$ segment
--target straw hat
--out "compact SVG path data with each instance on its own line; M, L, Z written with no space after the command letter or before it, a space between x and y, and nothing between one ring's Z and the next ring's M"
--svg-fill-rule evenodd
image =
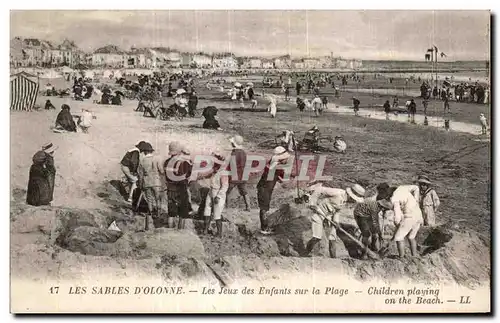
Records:
M43 151L38 151L33 155L32 160L33 164L42 164L46 161L47 157L46 153Z
M271 159L271 164L276 163L281 161L286 160L290 157L290 155L283 146L277 146L273 151L273 155Z
M239 135L237 135L229 139L230 143L235 147L233 148L241 149L244 141L243 137Z
M378 184L376 190L377 188L377 198L375 199L379 200L386 199L390 194L390 188L389 184L384 182L385 183Z
M59 148L51 143L47 143L42 146L42 149L44 152L49 154L54 152Z
M177 95L181 95L186 93L186 91L185 90L181 88L182 89L177 89L176 92Z
M138 142L135 146L137 148L138 148L146 142L142 140Z
M432 184L428 177L424 175L422 175L418 178L417 182L423 184L431 185Z
M180 154L181 153L183 148L181 144L179 142L175 141L169 144L169 154L172 155Z
M351 187L348 187L346 190L347 194L355 201L358 203L362 203L364 200L364 199L366 192L364 188L361 185L357 184L356 184Z

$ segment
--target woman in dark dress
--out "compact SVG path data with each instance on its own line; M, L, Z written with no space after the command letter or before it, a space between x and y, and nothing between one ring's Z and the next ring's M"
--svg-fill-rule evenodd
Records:
M55 169L53 156L43 151L38 151L33 157L33 163L30 169L26 203L34 206L49 205L53 198L54 180L56 171Z
M76 132L76 125L70 112L70 108L67 104L63 104L61 108L62 109L57 116L56 121L56 128L61 128L67 131L74 132Z

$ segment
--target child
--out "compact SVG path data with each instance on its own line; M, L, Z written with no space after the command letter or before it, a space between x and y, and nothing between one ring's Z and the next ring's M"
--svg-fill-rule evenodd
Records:
M482 133L483 135L487 134L488 126L487 120L483 113L481 113L479 118L482 128Z
M325 96L323 96L322 99L322 107L323 109L327 109L328 101L327 97Z
M96 118L92 113L91 111L85 108L83 110L82 108L82 113L78 122L78 125L81 129L83 133L88 133L88 129L91 127L92 123L92 119L96 119Z
M444 120L445 126L445 130L448 131L450 130L450 117L448 113L446 113L445 116Z
M161 178L164 172L160 159L152 153L155 152L150 143L145 143L142 148L144 156L140 161L137 171L138 175L138 185L142 192L148 205L149 215L146 216L145 227L146 231L151 229L150 225L154 217L159 220L161 211L161 191L162 183Z
M359 109L360 101L355 97L352 98L353 102L353 107L355 115L355 116L359 116Z
M48 110L52 109L56 109L54 105L52 104L50 100L46 100L45 109Z
M424 114L426 117L427 113L428 103L429 101L426 99L425 98L422 102L424 109Z
M417 181L419 185L420 193L420 209L421 207L424 222L424 226L435 226L436 222L435 216L438 209L440 205L440 201L438 196L434 189L431 187L431 183L427 176L419 176Z
M347 147L346 143L342 136L336 136L335 138L334 147L334 151L340 153L345 153L345 151Z
M218 154L214 154L214 172L210 179L210 190L206 200L204 212L204 230L205 234L210 234L210 223L213 217L215 221L217 230L217 236L222 238L222 214L226 200L226 195L229 185L229 178L225 173L225 168L220 166L224 165L225 158Z

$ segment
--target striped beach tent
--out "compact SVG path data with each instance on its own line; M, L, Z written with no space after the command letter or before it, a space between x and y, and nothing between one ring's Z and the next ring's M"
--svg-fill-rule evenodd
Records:
M31 111L36 101L39 89L38 81L36 77L24 72L22 72L11 76L10 84L10 110L18 110Z

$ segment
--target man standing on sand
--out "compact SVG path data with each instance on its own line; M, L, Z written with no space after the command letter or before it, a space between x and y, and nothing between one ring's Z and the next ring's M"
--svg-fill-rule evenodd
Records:
M154 150L150 143L145 143L143 150L144 156L140 161L137 172L138 174L138 185L143 193L148 206L149 214L146 218L145 225L145 231L149 230L153 218L159 219L161 210L161 189L162 185L161 176L163 175L164 171L158 156L153 155Z
M230 176L229 187L227 191L227 200L233 188L237 187L239 193L243 198L245 205L245 211L250 211L250 205L248 196L246 186L247 179L244 179L243 176L244 170L246 165L247 157L246 153L243 148L243 144L244 140L242 136L237 135L229 140L233 149L232 149L229 166L228 170L230 175L236 173L237 177ZM236 166L236 170L231 170L232 165Z
M169 144L169 155L172 156L165 161L164 165L167 187L168 209L167 225L170 229L174 227L174 218L179 217L178 229L185 229L185 219L188 218L191 206L189 199L189 179L191 175L193 166L190 160L182 154L183 146L178 142L176 141Z
M309 256L314 248L321 240L323 236L323 231L325 227L328 233L329 249L329 254L331 258L337 258L337 229L340 225L340 216L339 211L346 206L347 202L353 202L362 203L364 200L365 192L364 188L357 184L352 187L345 190L344 189L327 187L323 186L321 182L307 187L308 197L308 206L313 212L311 216L311 223L313 236L308 242L306 246L306 251Z
M394 212L394 222L397 228L392 240L395 241L398 249L399 257L404 259L405 253L404 239L408 238L410 244L411 256L418 256L417 247L416 236L423 222L423 216L419 204L420 196L419 187L415 185L404 185L396 187L391 187L386 183L382 183L377 186L377 201L381 200L385 200L390 203Z

